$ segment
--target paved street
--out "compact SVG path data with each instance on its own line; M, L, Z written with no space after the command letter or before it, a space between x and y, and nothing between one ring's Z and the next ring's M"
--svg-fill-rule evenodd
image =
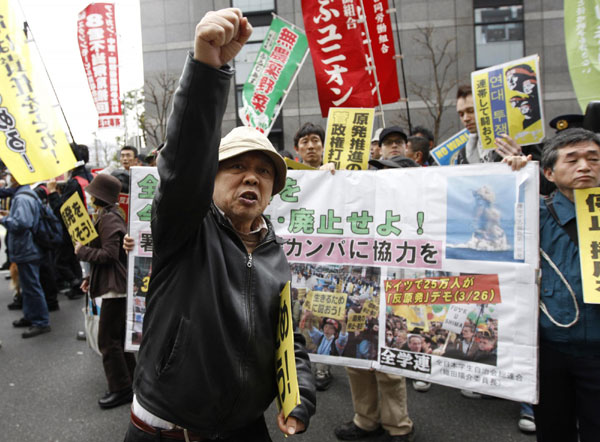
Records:
M82 300L71 301L59 294L60 310L51 314L52 333L29 339L21 339L20 330L12 328L12 321L19 318L20 312L9 311L6 307L12 295L4 276L7 272L0 272L0 338L3 342L0 352L0 442L73 442L77 441L100 442L122 441L128 422L128 405L110 410L101 410L95 401L104 394L106 386L100 358L89 349L86 343L75 339L76 333L83 328ZM517 428L519 406L515 403L497 399L471 400L463 398L457 390L434 385L428 393L417 393L409 386L409 412L415 423L417 442L445 442L449 441L472 442L535 442L535 437L523 435ZM335 426L352 418L352 409L349 388L343 367L334 367L335 380L330 389L318 395L317 412L307 433L292 438L299 442L317 441L321 442L336 441L332 431ZM265 413L275 442L287 440L275 428L275 406Z

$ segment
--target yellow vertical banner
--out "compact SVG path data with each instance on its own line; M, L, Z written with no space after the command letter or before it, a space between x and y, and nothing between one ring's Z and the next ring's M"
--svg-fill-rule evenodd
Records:
M0 69L0 158L20 184L28 184L53 178L75 167L76 160L71 150L68 142L46 92L40 85L30 57L29 48L22 26L22 21L17 18L14 13L16 6L11 0L0 2L0 52L2 56L2 65Z
M325 143L324 163L334 163L337 170L367 170L370 151L370 140L372 132L374 117L374 109L364 108L338 108L330 107L328 116Z
M67 199L60 209L61 216L64 224L66 226L73 243L79 242L84 245L88 244L93 240L99 236L94 226L85 206L77 192L75 192L72 196Z
M600 304L600 186L595 188L579 189L575 189L574 193L575 201L578 236L580 261L584 303Z
M284 417L287 418L293 409L300 404L300 397L295 360L293 329L290 295L290 282L288 282L280 294L280 300L279 317L276 340L276 377L278 392L277 402L280 410L283 409Z

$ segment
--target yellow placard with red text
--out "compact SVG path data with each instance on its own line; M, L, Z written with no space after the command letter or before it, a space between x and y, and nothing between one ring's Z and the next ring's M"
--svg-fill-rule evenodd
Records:
M282 409L286 419L293 409L301 403L300 398L295 359L293 329L294 328L292 318L290 292L290 282L288 282L280 294L280 298L279 317L276 340L276 365L275 369L278 392L277 402L280 410Z
M331 107L328 115L323 163L335 163L335 170L367 170L370 151L370 140L372 132L374 117L374 109L362 108L337 108Z
M79 242L84 245L88 244L93 240L99 236L88 213L86 208L81 199L78 192L74 192L60 208L61 217L66 227L73 243Z
M11 0L0 2L0 51L2 55L2 69L0 69L0 157L16 180L21 184L28 184L53 178L75 167L76 161L58 119L40 79L31 61L29 46L22 28L22 22L14 13L18 5Z
M584 303L600 304L600 186L595 188L579 189L574 190L578 235L579 251Z

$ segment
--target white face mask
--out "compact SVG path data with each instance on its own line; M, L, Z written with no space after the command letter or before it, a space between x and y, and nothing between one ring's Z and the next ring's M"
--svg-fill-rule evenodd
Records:
M12 182L12 177L11 175L7 175L6 178L6 187L10 188L11 186L12 188L13 180Z

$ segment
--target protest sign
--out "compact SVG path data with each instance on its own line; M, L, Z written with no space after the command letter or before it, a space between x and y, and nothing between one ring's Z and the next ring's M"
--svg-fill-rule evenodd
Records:
M129 208L129 194L123 193L119 193L118 204L119 207L123 215L126 222L127 223L128 222Z
M600 241L598 240L600 229L600 187L595 188L579 189L574 190L575 203L577 223L580 261L584 303L600 304Z
M469 131L465 128L440 144L431 151L431 155L438 164L443 166L456 164L458 154L466 145L469 139Z
M87 211L87 210L80 197L78 192L74 192L63 204L60 208L60 212L63 223L66 227L73 243L79 242L83 245L87 245L93 240L98 237L98 234Z
M81 57L95 105L99 116L98 123L98 128L117 127L122 126L122 116L120 96L118 48L117 43L117 34L115 20L115 5L111 3L92 3L79 13L77 24L77 36Z
M281 108L282 103L303 63L307 54L308 46L306 36L302 30L278 17L274 16L247 80L243 87L242 94L242 107L240 111L240 119L245 125L253 127L266 134L269 133Z
M276 342L276 366L275 368L278 391L278 406L280 410L283 409L284 417L287 418L293 409L300 404L300 396L298 384L295 359L293 329L290 296L290 283L288 282L280 294L280 300L279 315Z
M325 171L289 171L286 186L272 201L267 211L278 235L285 239L284 249L292 270L292 287L301 287L316 293L346 293L345 319L334 319L347 327L335 327L334 333L327 336L323 319L304 315L298 326L306 339L311 360L323 363L375 369L432 382L518 400L537 402L537 291L535 275L538 267L538 168L534 163L514 174L503 163L451 168L422 168L356 172L340 171L333 176ZM463 352L463 326L475 331L467 354ZM374 301L379 300L379 315L373 318L366 314ZM308 300L293 299L294 309L304 310ZM318 354L324 339L332 340L327 354ZM358 315L365 315L364 328L358 328ZM461 307L465 311L462 318L452 318ZM448 325L452 319L454 323L453 332ZM386 333L394 337L386 341Z
M301 170L316 170L315 168L303 163L289 159L290 158L284 158L284 160L288 169Z
M348 108L330 108L327 123L324 160L325 163L334 163L337 170L345 169L350 170L367 170L370 151L370 140L372 132L374 113L374 109Z
M506 133L511 137L521 146L540 143L544 138L544 123L539 71L539 59L538 55L534 55L471 73L473 96L479 139L484 150L496 148L495 139Z
M600 91L598 87L600 83L600 39L598 38L600 30L600 6L597 0L577 0L564 3L564 27L565 43L568 65L571 81L581 109L584 113L589 102L600 99Z
M51 179L75 167L76 161L47 93L48 89L43 87L42 70L33 64L30 54L30 48L22 28L23 20L16 16L17 4L12 0L0 2L0 49L3 67L0 71L0 157L11 173L22 185Z
M135 241L135 249L128 254L128 291L126 333L126 351L137 351L141 342L143 320L146 308L146 296L152 269L152 260L153 244L150 224L151 218L151 204L159 182L157 169L153 167L131 167L130 172L131 180L129 210L129 234Z
M514 173L505 164L485 164L446 168L417 168L354 172L341 170L332 175L327 171L288 171L285 189L273 198L267 212L277 234L285 240L283 247L292 271L291 309L298 319L299 330L305 337L312 361L362 368L369 368L515 400L533 403L537 402L537 327L538 305L536 275L539 265L538 244L538 163L530 163L520 171ZM139 241L144 228L139 216L149 210L151 201L139 195L151 198L158 182L155 168L132 168L130 234ZM130 256L130 293L134 292L134 261L137 287L143 287L143 278L151 272L150 265L138 265L136 260L150 255L152 250L141 250L136 241L135 258ZM327 354L318 354L319 345L325 338L331 342ZM377 316L373 316L373 303L379 303ZM147 191L140 191L141 182L146 183ZM386 333L394 337L386 341Z

